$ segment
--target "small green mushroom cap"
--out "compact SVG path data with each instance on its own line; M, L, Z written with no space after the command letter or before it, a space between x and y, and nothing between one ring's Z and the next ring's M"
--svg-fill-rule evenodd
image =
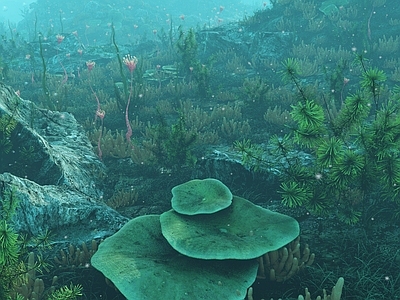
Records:
M326 0L321 3L319 9L321 12L328 16L331 16L332 14L337 13L339 12L339 8L337 7L342 6L350 4L348 0Z
M162 235L159 215L149 215L135 218L127 223L118 232L101 243L98 250L93 256L91 260L92 265L110 279L122 294L129 300L166 299L182 300L193 299L216 299L241 300L245 298L247 289L254 281L257 274L258 264L257 260L248 260L244 261L236 260L217 261L211 260L199 260L183 256L172 248Z
M220 181L212 178L200 180L198 179L192 180L174 187L171 189L173 196L171 201L172 207L178 213L187 215L206 214L214 213L227 207L231 204L233 196L229 188Z
M232 203L229 207L213 214L209 214L189 216L183 215L171 210L163 213L160 217L162 233L173 248L184 255L195 258L202 259L252 259L260 256L270 251L277 250L295 239L299 234L299 225L297 221L291 217L275 212L268 210L256 205L245 199L234 196Z

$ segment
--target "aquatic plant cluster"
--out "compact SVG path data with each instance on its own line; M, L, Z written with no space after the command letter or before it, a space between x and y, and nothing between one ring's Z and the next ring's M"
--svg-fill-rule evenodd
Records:
M355 57L355 66L361 69L360 89L345 98L340 110L334 113L330 110L328 100L323 96L320 104L302 88L299 78L299 64L293 59L288 59L282 63L285 69L281 72L285 80L291 81L298 90L300 100L297 104L293 104L291 114L294 125L291 132L282 136L275 135L271 138L269 146L265 151L247 140L236 142L236 148L243 153L245 161L254 168L279 168L281 173L280 193L284 204L290 207L302 206L318 215L326 215L335 212L340 220L349 224L357 223L370 202L392 200L394 212L393 218L398 218L400 167L398 157L400 125L397 114L399 108L400 90L397 86L385 97L381 95L386 76L383 71L373 67L366 67L366 61L362 54ZM296 152L296 147L300 147L312 155L312 160L308 162L304 161L303 154ZM265 155L266 151L270 152L272 160L268 160Z
M12 227L11 220L19 203L14 191L9 192L2 192L1 199L0 232L0 299L15 299L19 300L26 299L74 300L82 295L82 286L70 284L56 288L57 284L57 275L52 278L51 286L45 288L45 283L39 274L48 269L50 265L48 260L44 259L42 255L46 249L50 249L50 233L47 232L40 236L29 239L16 233Z
M3 42L0 46L2 80L12 86L18 93L9 107L17 109L19 96L31 100L42 109L71 112L86 131L96 154L112 172L121 171L128 177L138 173L145 177L160 176L169 184L188 181L198 162L212 149L225 149L228 157L239 153L243 164L254 173L273 175L279 183L268 200L278 200L286 212L294 212L304 219L310 215L326 219L333 219L343 226L353 226L370 232L379 217L398 223L400 216L400 57L399 17L393 12L396 2L387 0L328 0L318 4L310 0L272 0L273 9L261 8L253 14L234 24L199 25L191 29L169 16L168 26L126 36L118 36L126 25L123 13L113 8L106 17L108 25L99 26L110 42L99 46L94 40L96 23L92 20L83 28L68 31L60 12L59 26L25 31L21 34L11 26L0 30ZM81 285L66 285L56 293L53 287L45 290L34 271L46 268L45 262L31 254L28 246L9 225L17 201L11 193L1 197L0 270L0 299L19 294L28 299L45 299L31 295L37 290L53 299L74 299L82 293ZM15 145L18 125L12 115L1 115L0 120L0 171L17 174L35 154L34 148ZM121 211L149 198L132 187L120 189L108 187L108 197L102 201ZM399 297L400 289L393 284L390 288L384 280L381 286L364 284L362 289L356 289L356 275L349 274L351 294L360 299L376 299L380 297ZM274 255L287 258L287 252L298 253L291 258L301 262L299 241L292 244L283 243ZM57 260L65 267L70 267L73 256L64 253ZM293 264L288 263L289 269L277 276L284 282L298 273L289 271ZM34 250L48 245L46 236L37 238ZM269 280L270 276L260 266L258 279ZM89 12L99 5L95 0L84 5ZM261 252L259 261L266 262L272 258ZM158 227L159 219L152 216L151 226ZM268 291L262 297L280 296ZM94 253L86 251L86 262ZM117 175L110 174L110 182L114 182ZM384 254L392 253L392 249L385 249ZM157 239L166 237L159 232ZM334 274L336 279L344 274ZM225 8L219 8L219 16Z

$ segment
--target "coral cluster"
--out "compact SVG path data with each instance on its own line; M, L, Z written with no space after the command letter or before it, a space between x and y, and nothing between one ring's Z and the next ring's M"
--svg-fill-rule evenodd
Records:
M259 258L259 267L257 277L262 278L267 278L272 281L282 282L288 279L306 267L312 265L315 258L315 254L310 252L310 250L307 244L304 247L303 251L300 250L300 237L297 237L296 239L285 246L276 250L268 252Z

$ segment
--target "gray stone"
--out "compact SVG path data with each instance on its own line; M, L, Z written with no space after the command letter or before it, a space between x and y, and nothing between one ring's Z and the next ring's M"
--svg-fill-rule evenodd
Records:
M78 191L70 189L66 186L46 185L42 186L30 180L17 177L9 173L0 174L0 182L3 194L8 191L14 190L16 198L18 199L19 203L16 213L12 221L13 227L17 232L34 236L44 233L48 230L52 232L52 237L55 241L66 240L69 242L79 242L102 238L116 232L127 220L114 210L105 205Z
M33 102L19 98L12 89L4 84L0 84L0 117L10 116L17 121L17 126L12 132L9 139L12 145L12 150L8 152L1 150L0 197L4 197L7 191L14 191L20 202L13 220L13 226L18 232L30 235L36 235L50 230L56 239L67 237L69 242L72 238L81 241L85 241L111 234L120 228L127 220L118 213L102 203L102 193L101 188L102 182L105 177L105 167L93 151L90 143L83 129L71 114L40 109Z

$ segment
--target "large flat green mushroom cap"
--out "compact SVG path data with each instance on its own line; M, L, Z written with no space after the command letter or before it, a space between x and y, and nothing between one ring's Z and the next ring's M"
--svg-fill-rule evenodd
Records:
M209 214L189 216L183 215L171 210L163 213L160 217L162 233L172 247L179 252L187 256L200 259L252 259L260 256L270 251L277 250L295 239L299 234L299 223L292 217L268 210L256 205L245 199L234 196L232 203L229 207L213 214Z
M94 254L91 260L92 265L110 279L122 294L129 300L168 299L180 300L197 299L216 299L241 300L245 298L247 289L255 280L259 263L255 260L228 260L224 261L212 260L199 260L183 256L172 248L162 235L159 217L158 214L138 217L128 222L123 228L100 244L98 251Z
M173 195L171 202L172 207L176 212L187 215L203 214L207 214L216 212L227 207L231 204L233 196L229 188L220 181L212 178L202 179L196 179L189 181L174 187L171 191Z

